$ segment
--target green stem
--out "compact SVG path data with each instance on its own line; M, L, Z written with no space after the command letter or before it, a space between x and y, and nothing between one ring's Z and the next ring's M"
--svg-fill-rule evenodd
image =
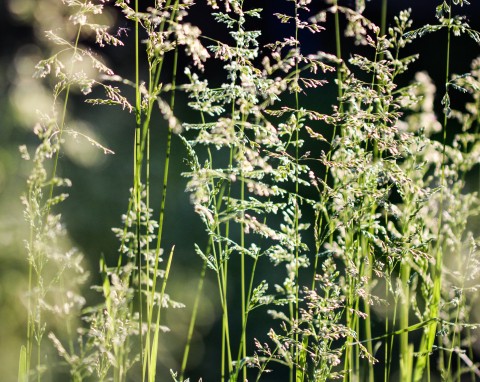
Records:
M438 224L437 239L435 246L435 263L433 271L433 277L434 281L433 290L433 294L430 307L430 318L437 318L439 314L439 309L441 297L441 285L443 258L442 237L441 238L443 221L444 205L445 171L446 163L446 142L448 118L447 113L444 113L443 128L442 158L440 187L440 199ZM437 323L435 320L422 338L420 349L420 353L415 370L414 382L421 382L425 367L430 364L426 362L429 358L428 355L432 351L436 335ZM448 22L447 37L446 62L445 79L445 92L448 93L448 88L450 73L451 24L452 23ZM452 20L452 15L451 11L452 5L450 0L449 5L448 20ZM431 374L429 368L427 368L427 375Z
M299 94L297 89L295 95L296 124L295 131L295 196L294 200L295 206L294 216L295 222L295 280L294 284L295 292L295 314L293 323L295 328L298 326L299 322L300 298L299 300L299 250L300 246L299 239L299 201L298 199L299 191L299 121L300 114L299 113ZM302 370L305 368L305 365L300 365L299 351L298 352L299 337L298 330L295 330L293 351L295 351L294 358L295 371L291 376L292 382L294 377L297 382L303 382L304 371L298 372L298 367L301 366ZM295 22L295 49L297 52L300 48L298 42L298 26ZM295 63L296 82L298 87L299 77L299 66L298 61L296 58ZM295 10L294 8L295 20L297 20L299 16L299 10L297 1L294 1Z
M183 382L187 364L192 339L198 311L200 301L202 293L207 266L207 262L205 260L203 263L201 272L197 288L191 316L188 331L186 344L184 350L181 367L179 381ZM208 257L208 251L207 254Z
M246 357L246 340L243 339L246 338L246 329L250 310L245 308L243 316L242 325L242 340L239 347L238 354L237 363L240 362L240 354L242 354L244 360ZM254 261L250 275L249 287L246 299L248 301L250 301L252 296L254 279L259 256L257 256ZM244 375L244 382L246 379L246 372L245 365L242 365L242 370L245 370ZM266 222L266 216L264 219L264 225ZM238 369L237 372L238 375Z
M153 309L154 303L152 297L148 297L146 306L147 314L147 329L145 341L145 355L146 361L143 366L143 377L142 381L144 382L147 370L147 366L150 370L151 364L150 366L151 353L150 349L151 333L151 317ZM150 208L150 131L149 129L147 135L146 148L147 152L146 175L146 209L149 210ZM146 290L145 289L146 296L150 296L152 292L154 294L155 289L150 290L150 284L148 281L145 286ZM146 270L145 272L148 278L150 273L150 261L147 260L145 263ZM150 253L150 245L149 240L147 240L146 247L146 253ZM146 224L148 228L149 225L150 213L148 214Z
M341 62L342 58L341 47L340 24L338 12L337 10L334 15L335 27L335 35L336 57L339 61L336 68L337 82L337 95L339 103L339 113L343 112L343 85L342 64ZM319 257L318 255L321 243L316 243L317 249L314 264L314 269L312 283L312 290L315 290L315 277L318 269ZM317 228L319 233L323 226L324 218L325 214L323 212L318 220ZM335 139L337 130L337 125L335 122L333 129L332 136L330 142L330 147L333 147L333 143ZM327 184L329 171L329 167L326 165L325 174L323 181L324 184ZM329 150L327 154L327 161L331 161L330 160L334 150ZM334 0L334 6L338 6L338 1ZM333 240L333 231L329 238Z
M336 56L338 60L342 60L341 41L340 32L340 28L339 13L337 9L334 14L335 20L335 38L336 52ZM340 113L343 112L343 102L341 101L343 96L343 84L342 65L340 61L337 65L337 85L338 99L340 103L339 108ZM338 0L334 0L334 7L338 7Z
M354 331L355 329L355 316L352 312L355 302L354 291L356 287L356 283L355 278L351 275L347 275L347 290L345 311L347 328ZM349 335L346 340L344 360L344 376L343 381L348 382L352 380L352 371L351 369L354 363L352 346L353 342L353 337ZM348 254L354 250L354 233L350 231L347 234L345 240L345 251L348 257L352 255ZM350 261L354 261L352 258Z
M141 116L142 112L141 105L141 95L139 75L139 46L140 42L139 29L139 22L138 17L135 17L135 101L135 119L136 123L135 134L134 174L134 205L136 216L136 232L137 246L136 250L137 276L138 292L139 320L138 324L140 347L140 364L144 366L144 342L142 324L143 326L143 303L141 278L142 256L140 244L141 240L141 212L140 208L141 200L141 169L142 159L141 136ZM135 0L135 11L138 15L138 0Z
M341 49L340 24L338 12L337 10L334 15L335 23L335 35L336 57L339 61L336 71L337 77L337 95L339 103L339 112L343 112L343 103L342 99L343 95L343 85L342 66L341 62L342 58ZM322 243L316 242L317 249L314 264L314 268L312 282L312 290L315 290L315 286L316 282L315 279L319 263L319 257L318 255L321 244ZM317 228L318 232L321 232L323 225L325 215L323 212L318 220ZM332 147L336 136L337 129L337 125L335 122L330 143L330 147ZM324 184L327 184L329 170L328 165L325 169ZM330 160L334 150L329 150L327 156L327 161ZM337 0L333 0L335 8L338 4ZM333 231L330 235L330 240L333 240Z
M387 14L387 6L388 0L382 0L381 15L381 19L380 36L385 36L386 32ZM380 61L382 61L384 57L383 51L382 53L381 51L380 57Z
M246 336L247 314L246 306L245 285L245 254L243 249L240 255L241 265L241 300L242 322L241 343L240 347L242 352L242 358L245 359L246 357ZM242 249L245 248L245 229L243 221L244 221L245 212L246 211L242 210L242 222L240 225L240 245ZM240 194L241 192L240 198L242 202L245 200L245 181L242 175ZM243 381L247 381L247 371L245 365L242 365L243 377ZM242 125L241 132L243 133L244 128L243 128L246 118L245 114L242 114ZM240 358L240 351L238 356Z

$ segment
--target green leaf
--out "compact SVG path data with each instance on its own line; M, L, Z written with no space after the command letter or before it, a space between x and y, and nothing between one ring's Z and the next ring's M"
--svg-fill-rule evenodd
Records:
M26 348L22 344L20 351L19 365L18 374L18 382L27 382L28 380L27 359Z
M149 364L148 381L150 382L155 382L156 370L157 356L158 352L159 330L159 326L158 324L155 328L154 337L151 352L150 360Z
M100 268L102 273L103 279L103 284L102 284L105 301L106 308L109 314L111 313L111 295L110 284L107 272L106 271L106 266L105 259L102 257L100 260Z
M300 351L299 358L299 366L297 370L296 382L303 382L307 363L307 356L308 340L308 336L304 336L302 342L302 347Z

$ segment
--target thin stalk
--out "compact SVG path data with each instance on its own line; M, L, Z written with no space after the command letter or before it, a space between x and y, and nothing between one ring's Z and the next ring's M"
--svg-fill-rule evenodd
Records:
M193 335L193 331L195 326L197 314L205 277L206 276L207 262L204 260L198 284L194 303L187 336L187 340L184 351L181 368L179 381L183 381L188 359L191 343ZM206 256L208 257L210 253L210 250L213 250L215 259L217 258L215 254L215 245L212 238L210 238L207 248L205 252ZM223 196L224 187L222 188L218 198L214 194L214 199L217 211L220 208ZM217 279L219 286L219 290L221 291L220 283L220 279L217 271ZM202 123L205 123L205 119L203 113L201 113ZM220 300L223 301L222 293L220 292L221 295ZM209 153L209 157L212 158L210 151L208 148ZM222 337L222 342L224 339ZM222 371L222 376L224 373Z
M369 302L368 300L364 302L364 307L366 316L364 324L365 330L365 337L368 341L367 344L367 350L369 354L373 355L373 348L371 338L372 338L371 321L371 311ZM366 254L368 261L365 265L366 269L365 274L369 283L372 277L373 257L369 247L369 239L364 238L365 243L362 247L362 253ZM368 382L374 382L374 373L373 366L372 362L368 361ZM367 293L370 293L369 285L367 285ZM374 216L373 212L370 216Z
M392 357L394 341L393 335L388 342L388 340L385 341L385 354L384 358L385 362L384 373L384 380L385 382L390 380L391 367L392 361ZM387 258L387 270L385 278L385 293L387 304L390 290L393 290L392 281L392 273L394 266L392 267L390 262ZM396 325L396 321L398 302L398 297L394 292L393 296L394 300L393 308L392 327L394 329ZM385 333L388 333L390 329L389 327L389 323L388 304L385 307ZM388 223L388 215L389 214L385 213L385 227Z
M461 346L460 340L460 336L454 328L451 342L451 347L448 358L446 370L446 377L445 375L447 381L452 381L451 374L452 359L456 344ZM462 284L460 289L461 293L461 298L458 303L455 315L454 327L456 328L460 319L460 312L461 308L465 303L464 291L465 283L465 272L463 272ZM469 257L465 269L469 269L468 268L470 256ZM460 370L459 365L461 364L457 363L457 370ZM459 357L457 357L457 362L461 361Z
M355 299L354 295L355 285L356 285L355 280L351 275L347 275L347 284L348 286L346 298L346 305L344 309L346 317L346 326L350 329L355 330L355 316L351 309L353 308ZM353 358L353 353L352 348L353 340L352 336L348 336L346 340L344 360L344 376L343 381L348 382L352 380L352 373L350 369L354 363ZM345 239L345 252L347 253L347 257L350 251L354 251L353 246L354 241L353 232L349 232Z
M158 305L157 314L154 332L154 336L152 346L152 356L151 364L149 369L148 380L150 382L154 382L156 375L156 362L158 351L159 336L160 330L161 314L166 287L168 280L175 247L173 246L170 252L166 267L161 289L160 298Z
M189 324L186 344L184 350L179 377L179 381L183 381L185 373L189 355L193 333L196 321L197 315L205 278L207 266L207 262L204 260L202 267L199 280L196 291L196 294L192 310L192 313ZM208 255L208 251L206 254Z
M392 357L394 341L395 337L393 335L388 343L388 341L385 342L386 351L385 356L386 369L385 367L385 376L384 381L389 381L390 379L391 369ZM398 299L395 295L394 299L395 299L393 315L392 322L392 328L394 328L396 324L397 309L398 303ZM385 328L386 326L385 332L389 332L388 321L388 316L386 316L386 323ZM387 287L387 291L386 295L388 296L388 285Z
M295 280L294 284L295 292L295 310L294 321L293 323L295 328L298 326L299 320L300 301L299 296L299 249L300 245L299 240L299 202L298 198L299 192L299 113L299 99L298 90L295 90L295 97L296 122L295 133L295 196L294 200L295 206L294 216L295 222ZM294 343L296 344L292 347L292 351L294 351L295 369L294 373L291 373L291 382L293 382L294 377L296 381L300 378L300 382L303 380L303 371L298 374L298 365L303 369L305 365L300 365L299 350L298 352L299 337L298 330L295 330ZM295 49L299 55L298 32L299 34L297 21L295 21ZM298 61L296 58L295 63L296 82L298 87L299 75L299 66ZM298 5L297 0L294 3L294 10L295 20L299 18Z
M27 382L28 382L28 375L30 370L30 366L31 356L33 346L34 324L34 312L32 306L32 299L31 295L32 291L33 267L32 260L29 261L28 284L28 289L29 293L28 300L27 333L27 341L25 361L25 370L21 373L24 374ZM30 230L30 238L29 240L30 248L33 248L33 225L31 225Z
M227 289L226 283L227 277L226 278L227 269L226 265L222 264L224 262L221 257L219 259L218 255L214 249L214 253L218 261L219 272L217 272L217 280L219 291L221 303L222 311L222 337L221 372L221 380L224 381L225 379L225 373L226 371L225 364L228 363L228 370L230 374L232 371L232 360L230 342L228 312L227 295L226 297ZM222 252L222 248L220 248L220 255Z
M155 263L154 274L156 275L158 271L158 268L160 253L163 232L167 193L168 187L169 174L171 151L171 145L173 132L171 128L168 128L167 136L166 149L163 172L164 170L162 193L158 223L159 225L157 233L157 243L155 255ZM172 81L173 87L175 87L178 61L178 50L175 49ZM173 89L170 100L170 108L173 112L175 105L175 92ZM156 285L156 276L153 281L152 289L152 293L154 293Z
M219 286L222 290L221 294L222 298L222 354L221 358L222 368L222 382L224 381L225 375L225 361L228 361L228 367L229 375L231 375L233 371L230 338L229 329L228 306L227 294L228 280L228 257L220 256L220 278L221 282ZM226 198L226 211L230 210L231 190L232 192L231 182L229 179L228 184L228 190ZM232 146L229 152L229 159L228 170L230 174L233 169L234 151L234 147ZM225 221L225 237L229 239L230 233L230 220ZM229 244L227 240L223 249L223 253L227 256L229 249ZM231 115L234 116L236 107L234 99L231 103ZM241 25L239 22L238 31L241 31ZM221 246L219 243L220 255L222 252ZM236 47L238 50L238 41ZM211 155L210 149L208 154ZM210 156L211 162L212 164L213 162ZM242 274L244 276L244 270Z
M138 126L135 130L135 152L134 159L135 163L134 180L134 191L136 219L137 224L135 228L136 242L137 245L135 251L136 251L137 275L136 274L138 288L137 295L138 298L139 320L138 326L141 352L140 353L140 361L143 366L144 360L143 350L144 342L142 325L143 323L143 303L141 278L142 268L142 262L141 255L142 257L141 244L141 192L140 175L138 172L140 168L138 164L140 146L141 136L140 128Z
M380 36L384 36L386 33L387 13L387 6L388 0L382 0L381 13L381 21L380 32ZM383 60L384 56L383 51L380 55L380 61Z
M135 78L135 120L136 124L135 133L134 175L134 205L136 216L136 232L137 246L136 250L137 272L138 293L139 319L138 325L140 346L140 364L144 366L144 342L142 325L143 323L143 303L141 279L142 257L140 244L141 226L141 214L140 210L141 196L141 167L142 159L141 136L141 116L142 112L141 103L141 95L139 75L139 46L140 42L139 29L139 22L138 17L135 17ZM134 5L136 14L138 14L138 0L136 0Z
M259 256L257 256L254 261L250 274L250 278L248 292L246 298L247 301L250 301L252 296L254 279ZM246 337L245 336L248 319L249 314L251 310L245 309L244 314L244 318L242 324L242 338ZM240 353L243 357L245 360L246 354L245 350L246 346L246 341L242 340L240 343L237 362L240 362ZM246 372L245 372L243 381L246 381ZM266 223L267 218L265 216L263 223ZM241 369L245 369L244 365Z
M367 281L367 285L364 286L367 290L367 294L370 294L370 288L369 283L372 277L373 257L370 248L370 239L362 235L360 257L359 259L362 265L361 268L360 277L365 277ZM364 322L365 334L367 342L366 345L368 353L373 355L373 348L371 339L372 335L371 328L371 311L369 301L364 301L364 309L366 317ZM372 206L369 215L367 226L370 227L369 230L370 235L374 235L373 227L375 213L377 209L377 205L374 199L367 200L367 203L371 203ZM386 18L386 9L387 1L382 1L382 27L380 32L380 36L383 36L385 30ZM373 145L373 161L375 162L382 158L381 153L379 153L377 140L374 140ZM374 372L372 362L368 361L368 382L374 382ZM383 59L383 51L378 54L378 47L375 51L374 61L375 65L378 61ZM375 70L372 77L371 89L375 91L376 73ZM364 258L368 259L366 263L361 260ZM368 147L368 140L366 140L366 144ZM356 360L359 360L358 355Z
M219 289L221 293L222 315L222 331L221 354L221 381L224 382L225 380L225 367L226 349L228 337L226 336L226 332L228 329L228 317L227 308L225 305L223 297L224 292L222 286L220 275L217 272L218 285Z
M159 216L158 221L157 242L155 250L155 258L153 274L153 280L151 292L150 302L152 305L147 319L148 331L150 331L152 320L154 297L156 291L156 287L162 240L163 234L164 223L166 203L169 175L172 137L173 133L172 128L168 127L163 173L164 172ZM178 62L178 49L175 47L174 57L172 79L172 90L170 98L170 108L173 112L175 105L175 90ZM154 344L147 343L148 352L150 352L150 347L156 348L158 339L158 322L155 331ZM157 321L159 320L162 301L160 301L157 310ZM149 367L155 367L156 360L152 359ZM153 377L149 372L149 380ZM148 147L147 152L148 154L149 149Z
M245 254L243 250L240 255L241 267L241 300L242 322L241 343L240 347L243 359L247 358L246 357L246 331L247 319L246 321L247 313L246 307L245 284ZM242 222L240 225L240 245L242 249L245 248L245 229L243 221L245 213L242 209ZM240 187L240 198L242 202L245 200L245 181L241 173L242 177ZM243 377L243 381L247 381L247 371L245 365L242 365ZM241 131L243 134L244 128L244 124L246 120L245 114L242 114L242 124ZM240 350L238 355L240 358Z
M409 322L410 306L410 276L411 272L410 255L408 251L409 247L406 247L406 253L400 265L400 276L402 291L400 311L400 328L408 328L410 324ZM409 341L409 332L405 330L400 336L400 367L401 379L408 382L412 380L413 363L414 361L413 345ZM411 223L410 218L414 213L416 207L412 196L407 196L405 202L405 211L403 221L401 222L402 232L404 233L408 232L409 226ZM411 165L410 169L415 169L417 164L414 158L414 161Z
M225 365L228 361L228 370L230 374L232 371L232 361L230 341L228 313L227 294L227 280L228 266L226 258L221 253L228 254L228 242L223 249L221 242L217 242L218 248L217 250L216 248L212 238L211 237L212 242L211 246L213 251L213 256L215 260L217 272L216 270L217 283L222 311L222 331L221 354L221 381L225 381L225 374L226 370ZM214 220L217 222L219 221L218 215L222 202L221 198L217 200L218 205L215 210ZM228 183L228 192L226 197L227 203L227 210L229 204L231 187L230 183ZM229 220L225 224L225 237L229 238ZM209 147L207 150L211 167L213 165L213 158ZM233 152L231 148L230 152L229 169L231 169L233 161ZM220 224L216 224L216 229L218 237L222 236ZM223 195L224 191L224 187L222 187L221 195Z
M353 375L354 377L359 379L361 375L360 372L360 350L358 346L355 346L354 351L355 356L354 357L354 364L355 366ZM357 315L354 315L354 326L353 326L355 331L359 337L361 336L360 325L360 321ZM360 300L357 296L355 299L355 310L359 312L360 304ZM368 341L367 344L372 342Z
M389 332L379 336L370 339L369 341L374 341L381 340L397 336L405 332L412 332L430 326L434 322L442 322L442 320L437 318L431 318L426 320L409 326L409 327ZM351 345L355 345L362 344L367 342L367 340L363 340L359 341L351 342Z
M443 259L443 252L441 236L443 220L444 204L445 173L446 161L446 141L448 116L445 111L443 122L442 163L441 167L439 215L438 222L437 241L435 245L435 265L433 271L433 275L434 283L432 300L430 310L430 318L434 318L438 317L441 297L441 283ZM429 358L428 355L431 351L435 342L437 323L438 322L434 321L427 332L422 338L419 352L423 354L418 358L415 370L414 382L419 382L422 378L425 367L430 365L426 362ZM447 31L446 63L445 76L445 92L448 93L448 87L450 75L450 60L451 38L451 24L449 21ZM452 20L452 2L449 0L448 20ZM431 374L429 368L427 368L427 375Z
M149 368L152 366L149 364L151 355L150 352L150 342L151 338L150 330L151 322L150 318L152 313L154 302L151 297L147 300L146 308L147 312L147 329L145 341L145 357L147 361L143 366L143 370L142 381L146 380L145 379L147 367ZM146 207L148 211L150 207L150 131L149 129L147 135L146 148L147 152L146 161L146 181L145 179L146 187ZM150 274L150 261L147 260L145 264L146 269L145 272L148 278ZM145 288L146 296L150 296L150 282L147 282ZM150 247L149 239L147 240L146 247L146 252L149 253ZM146 223L148 228L149 222L149 215L148 213Z
M341 62L342 58L341 47L340 24L339 18L338 11L334 13L335 27L335 35L336 57L339 61L337 65L336 71L337 77L337 95L339 103L339 113L343 112L343 85L342 66ZM312 290L316 289L315 288L315 278L318 267L319 259L318 253L321 246L316 244L317 248L314 264L314 269L312 281ZM337 124L334 124L332 135L330 142L330 146L332 147L336 136ZM319 219L319 223L317 225L319 232L322 227L325 214L322 214ZM324 184L327 184L329 171L328 165L325 170L325 175L323 180ZM327 161L330 160L334 150L329 150L327 154ZM337 0L334 0L334 6L336 7L338 4ZM332 238L332 235L329 236Z
M341 44L340 29L340 23L338 10L337 8L334 15L335 19L335 37L336 55L337 59L341 60L342 58ZM341 69L342 65L340 61L337 65L337 85L338 99L340 103L339 108L340 113L343 112L343 102L341 101L343 96L343 78ZM334 0L334 7L338 7L338 0Z
M400 328L407 328L409 325L409 313L410 291L409 282L411 269L407 259L404 264L402 262L400 273L402 289L402 298L400 316ZM400 368L402 381L410 382L412 377L413 357L413 351L412 347L409 343L409 334L407 330L400 335Z
M222 303L224 307L223 322L223 331L225 339L225 346L224 350L226 350L227 354L228 369L230 376L233 370L229 329L228 304L227 296L228 278L228 259L226 256L221 262L222 277L223 299ZM229 180L228 184L228 188L226 208L228 211L230 208L231 188L231 184ZM230 219L225 224L225 237L228 238L230 237ZM233 165L233 146L230 150L229 167L230 172ZM227 256L229 249L228 241L223 249L223 253ZM234 115L234 110L235 106L232 101L232 115Z
M238 358L242 353L242 358L246 358L246 307L245 284L245 254L242 249L240 256L240 272L241 306L241 315L242 327L239 352L237 356ZM241 216L242 221L240 225L240 247L243 249L245 246L245 227L243 222L245 213L242 209ZM241 179L240 186L240 200L243 202L245 198L245 181L240 168L240 175ZM241 115L241 121L240 134L244 135L244 125L247 117L243 112ZM230 157L229 170L232 170L233 160L233 146L230 151ZM244 382L247 378L247 371L244 365L242 365L242 373ZM239 18L237 32L240 33L243 29L243 22ZM230 180L229 183L229 192L227 204L227 210L229 210L231 186ZM235 103L232 99L232 104L231 115L235 116ZM239 43L237 39L236 44L237 53L239 48ZM243 0L240 0L240 6L243 10ZM238 55L236 59L238 63Z

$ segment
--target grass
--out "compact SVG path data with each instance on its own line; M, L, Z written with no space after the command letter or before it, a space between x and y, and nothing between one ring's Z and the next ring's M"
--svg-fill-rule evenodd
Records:
M414 28L410 9L387 20L389 1L382 0L380 25L366 17L370 4L357 0L352 9L334 0L311 12L314 4L307 0L286 1L286 12L272 15L290 34L264 44L257 23L267 16L251 2L242 0L208 1L208 5L178 0L157 1L147 8L139 0L110 3L134 30L132 60L134 80L123 79L80 43L92 30L99 47L125 44L109 30L115 26L97 23L107 4L65 0L64 9L77 29L72 43L59 31L46 33L59 50L37 65L37 77L50 79L53 95L52 109L34 129L39 141L37 148L21 146L22 156L33 164L23 202L31 233L27 243L28 275L26 341L20 350L18 380L22 382L53 378L58 370L67 370L72 381L152 381L170 379L158 371L159 344L167 340L163 310L184 306L170 298L168 292L175 247L163 249L171 171L180 171L170 165L173 139L182 144L187 165L185 188L205 233L204 243L188 243L202 260L182 357L170 378L178 382L199 378L188 367L205 280L212 276L217 288L213 292L221 312L216 381L281 380L292 382L340 380L351 382L360 380L447 381L475 380L479 375L474 347L476 331L473 309L478 282L479 258L475 228L469 224L479 211L478 194L467 187L467 176L478 168L480 84L480 62L473 57L470 73L451 75L451 50L458 37L480 43L480 33L471 28L460 14L470 12L467 1L440 2L434 10L438 23ZM70 181L58 175L65 134L84 135L67 128L71 91L77 88L87 97L95 86L105 91L105 98L87 99L91 104L119 106L131 115L132 178L130 196L122 227L113 229L120 242L116 261L100 260L101 285L93 286L103 301L98 305L88 305L81 292L88 284L80 254L63 244L66 234L60 213ZM417 40L430 33L445 34L445 85L439 92L426 72L413 73L410 68L422 53L409 54ZM217 35L202 34L188 17L199 9L206 10L223 31ZM308 52L304 46L318 34L322 38L334 37L335 52ZM164 150L162 186L152 184L152 151ZM176 111L178 94L187 99L196 121L182 122ZM152 139L155 115L161 116L166 135L164 143ZM62 317L64 330L50 331L50 313ZM337 97L328 113L322 102L331 86ZM97 72L90 79L79 65L87 60ZM455 92L469 96L465 104L451 101ZM87 140L108 154L112 151L87 136ZM259 335L257 321L269 329ZM160 194L159 205L153 205L153 194ZM434 98L440 93L442 112ZM179 69L187 59L183 74ZM204 363L212 363L207 353Z

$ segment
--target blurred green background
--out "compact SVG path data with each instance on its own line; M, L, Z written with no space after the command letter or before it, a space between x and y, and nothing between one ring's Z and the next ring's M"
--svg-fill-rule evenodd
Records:
M27 264L24 245L27 234L20 197L26 190L26 180L31 169L29 162L21 160L18 146L25 144L33 151L37 142L31 130L38 120L37 111L47 111L52 100L47 82L31 78L35 64L41 59L47 57L53 48L44 37L44 30L63 28L65 20L64 6L60 0L1 0L0 8L0 202L0 381L16 381L19 350L26 333L24 294L27 288ZM116 154L107 156L83 139L67 138L61 157L60 173L73 181L69 199L60 207L72 244L84 252L91 275L91 284L99 282L98 262L102 254L112 263L116 260L118 243L110 228L121 226L121 215L126 211L132 172L132 148L134 117L125 111L110 107L93 107L84 103L82 96L76 93L69 107L71 127L96 139ZM207 241L200 221L195 215L184 190L186 180L179 174L187 169L183 163L184 149L176 137L173 143L173 157L163 245L167 252L175 244L176 249L168 292L174 300L183 302L187 306L184 310L168 311L165 324L171 329L162 342L160 375L167 376L168 369L178 369L201 262L193 252L193 242L203 246ZM217 320L220 314L215 282L210 278L206 281L198 322L200 330L195 335L190 361L194 381L202 376L207 380L215 380L219 358ZM410 49L421 52L422 57L412 70L427 70L437 84L442 83L444 70L438 44L442 37L429 36ZM159 206L164 149L165 125L161 119L153 120L152 187L152 205ZM125 78L132 78L133 57L129 43L134 33L131 29L125 47L104 49L107 63ZM434 22L434 8L439 1L404 1L390 1L389 14L394 15L401 9L412 7L416 26ZM271 14L287 7L289 3L265 0L254 2L265 9L265 16L257 26L262 29L265 41L276 39L289 32L278 27ZM479 46L463 39L453 43L453 72L460 73L468 71L470 61L480 53ZM328 28L317 38L306 37L304 46L307 51L323 49L333 52L334 35ZM221 38L225 31L210 24L202 2L201 9L190 18L192 22L199 25L206 35L216 35ZM320 102L312 96L304 106L328 111L334 102L334 89L326 88ZM106 21L121 27L132 28L111 8L104 16ZM194 118L187 109L186 100L179 97L176 112L181 121ZM472 23L479 29L480 1L472 1L473 5L467 9ZM379 21L379 0L367 2L367 16ZM86 287L85 292L91 304L99 298ZM255 331L266 333L269 328L260 323ZM471 180L471 187L478 187L478 177ZM346 55L352 46L346 44L344 48ZM401 79L408 83L410 77Z

